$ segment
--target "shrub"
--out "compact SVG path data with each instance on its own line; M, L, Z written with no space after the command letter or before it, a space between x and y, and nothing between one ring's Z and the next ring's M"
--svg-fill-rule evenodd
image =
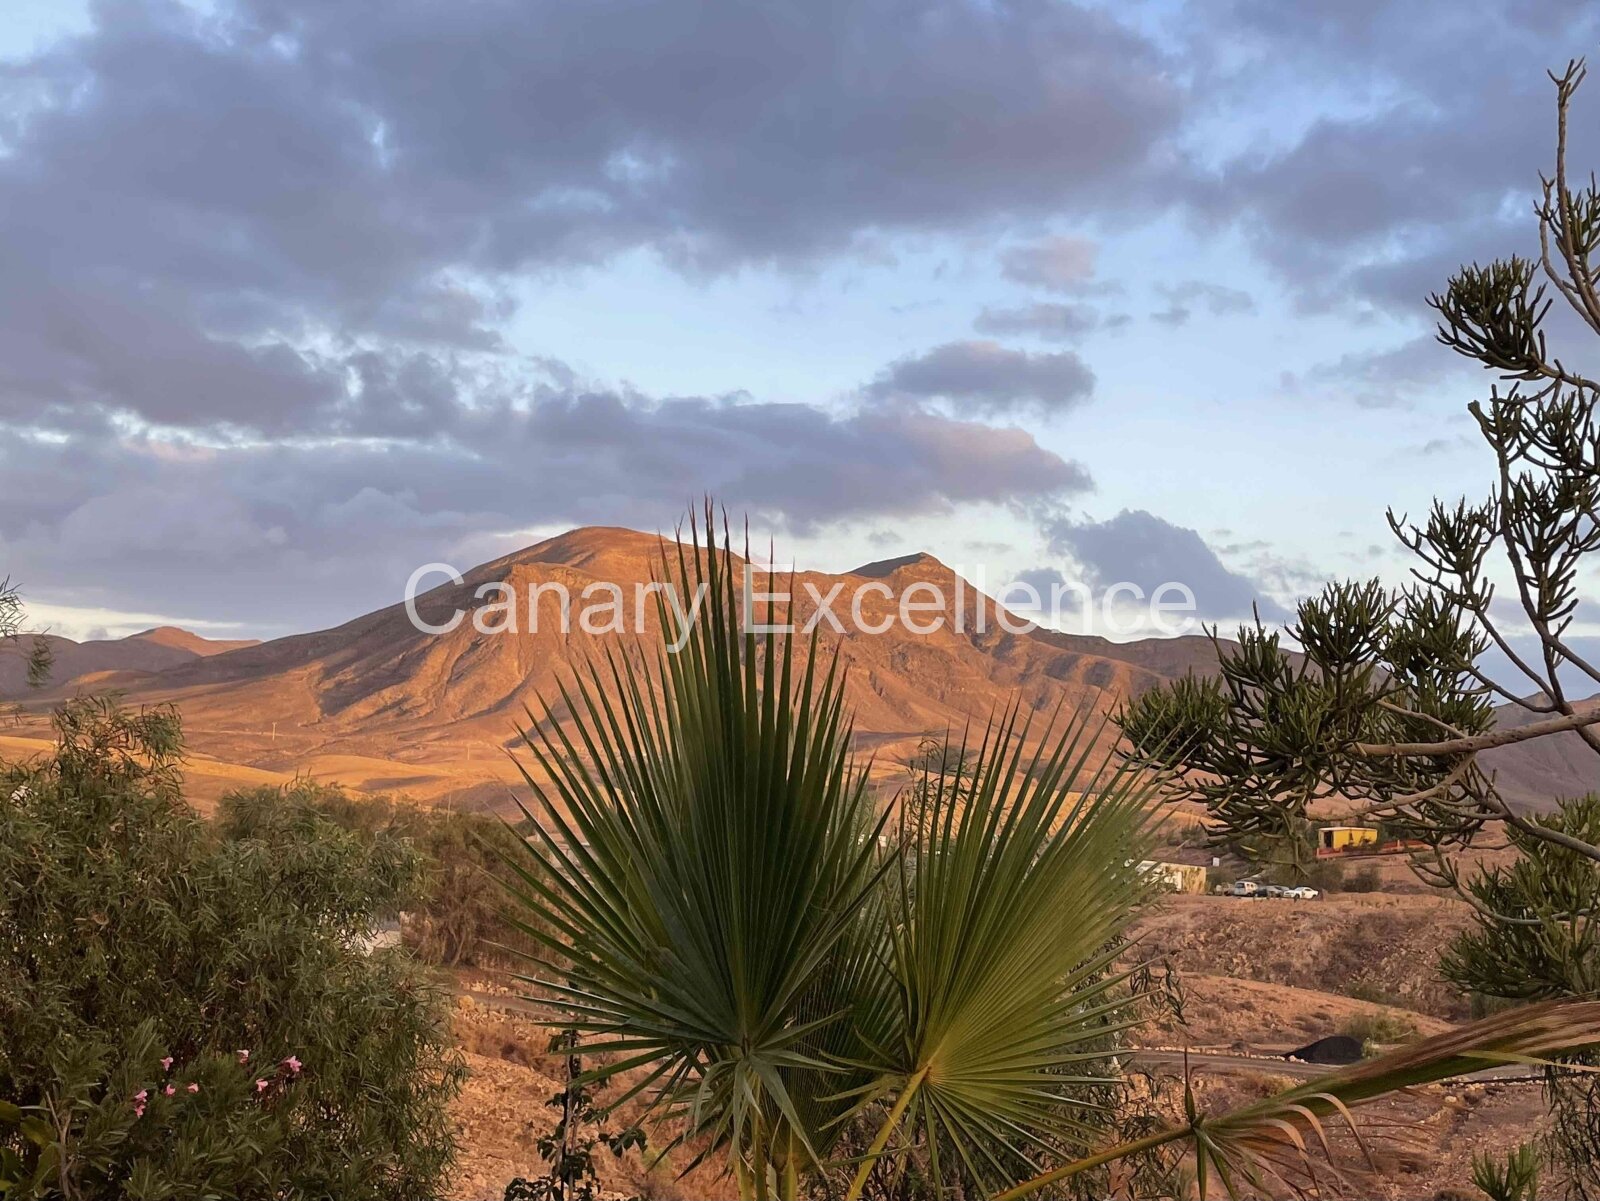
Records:
M423 807L403 797L352 797L340 789L303 780L288 791L292 802L364 840L402 841L421 856L423 883L408 903L404 939L424 961L448 967L489 966L503 961L502 943L524 948L532 946L502 921L507 892L500 881L510 878L501 855L517 849L518 837L500 818L489 815ZM261 787L224 796L217 817L225 832L250 830L260 813L271 813L284 804L284 790Z
M1377 1044L1389 1044L1405 1042L1416 1038L1418 1033L1414 1022L1402 1016L1387 1011L1379 1010L1354 1016L1341 1025L1339 1033L1355 1038L1367 1047Z
M59 750L49 762L0 770L0 1101L0 1147L17 1184L8 1198L70 1196L88 1201L127 1197L339 1198L343 1201L434 1197L454 1148L445 1103L459 1087L463 1068L449 1043L447 998L433 979L403 950L364 954L362 943L382 917L406 903L419 885L420 857L399 839L355 839L288 795L221 832L211 828L182 801L177 765L182 733L169 711L122 712L104 700L80 700L58 714ZM26 1177L54 1159L61 1165L37 1188Z
M1344 891L1354 893L1371 893L1381 890L1381 875L1376 864L1367 864L1346 874L1342 886Z

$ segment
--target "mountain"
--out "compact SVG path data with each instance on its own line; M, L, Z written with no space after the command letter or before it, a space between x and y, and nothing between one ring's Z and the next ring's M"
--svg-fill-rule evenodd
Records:
M1536 809L1549 808L1552 799L1577 796L1600 789L1600 756L1575 730L1494 749L1482 754L1479 761L1485 770L1494 773L1496 785L1502 796L1511 803ZM1518 705L1507 703L1496 710L1497 726L1517 728L1548 717L1544 714L1534 713ZM1600 704L1600 695L1574 705L1580 710Z
M663 576L657 537L620 528L579 528L488 563L417 598L419 617L441 627L461 613L453 627L436 635L417 628L399 603L318 632L231 647L176 630L158 630L111 642L59 643L60 663L52 686L28 707L41 711L52 697L86 684L124 689L135 702L173 702L182 709L191 748L219 762L454 804L502 807L519 777L510 756L528 708L540 713L575 667L610 654L654 655L659 629L652 600L638 591ZM801 627L829 602L845 633L823 615L816 619L824 652L837 651L845 668L858 748L874 756L876 774L892 776L925 736L959 738L1018 697L1033 712L1036 734L1054 712L1082 708L1102 717L1127 698L1167 679L1215 670L1214 648L1204 636L1124 642L1027 627L931 555L913 554L862 565L849 572L757 577L756 591L790 591ZM1592 786L1597 760L1574 734L1499 749L1491 762L1512 799L1533 805ZM899 602L914 599L923 607L908 615L929 632L906 630ZM514 598L515 628L492 633L507 624L506 597ZM0 695L22 692L18 684L0 682ZM1115 732L1107 726L1099 741L1108 750ZM860 622L849 611L852 596L859 596ZM572 602L564 630L560 597Z
M123 638L79 641L52 635L43 635L52 652L51 677L47 687L51 695L69 691L75 683L105 673L157 673L184 663L258 644L253 640L213 640L173 626L155 627ZM0 651L0 697L27 697L26 660L12 647Z
M126 662L102 682L124 689L135 702L172 702L182 708L191 745L216 759L466 804L497 803L516 776L504 752L516 743L515 728L582 663L613 653L654 654L659 627L651 599L639 607L639 590L661 576L659 539L627 529L580 528L483 565L416 599L422 619L443 626L456 611L468 614L445 633L418 630L399 603L333 628L172 663ZM879 774L892 773L925 735L960 737L1017 697L1035 714L1036 733L1061 706L1105 714L1123 698L1159 682L1172 664L1146 650L1120 648L1104 640L1038 636L929 554L871 563L841 575L814 572L759 578L756 591L791 590L797 624L805 625L829 597L843 633L823 613L817 621L824 652L838 651L847 676L858 747L875 756ZM897 618L902 597L919 602L910 618L932 632L912 633ZM482 633L505 623L504 596L515 596L515 631ZM884 633L857 632L849 601L860 590L861 625ZM620 607L597 613L614 586L622 594ZM573 604L563 631L561 589ZM608 629L620 613L622 633Z

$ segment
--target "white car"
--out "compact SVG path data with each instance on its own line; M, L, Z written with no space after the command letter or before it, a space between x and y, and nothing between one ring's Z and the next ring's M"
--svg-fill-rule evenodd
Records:
M1286 898L1296 900L1316 900L1320 895L1320 891L1307 885L1284 889L1283 894Z

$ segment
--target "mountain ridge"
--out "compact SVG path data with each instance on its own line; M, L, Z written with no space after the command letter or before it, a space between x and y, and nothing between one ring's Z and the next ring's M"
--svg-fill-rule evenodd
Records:
M572 670L616 650L632 656L652 656L660 628L652 600L637 591L676 572L673 541L618 527L579 527L488 561L417 596L416 612L440 633L416 629L401 601L335 626L260 643L228 645L167 627L108 642L76 644L79 668L100 653L93 676L60 672L32 707L84 685L122 689L135 703L170 702L182 709L193 746L220 759L278 771L320 771L358 785L441 791L468 803L490 803L517 779L504 754L543 697L555 698ZM756 589L792 592L795 623L815 620L824 653L840 652L860 750L876 755L881 773L910 756L924 737L960 736L1020 698L1038 733L1052 714L1084 710L1103 719L1128 698L1168 679L1216 670L1214 646L1202 635L1122 642L1025 625L927 551L870 562L844 573L774 571ZM1593 778L1594 770L1571 746L1543 746L1542 740L1486 755L1511 800L1533 805ZM943 606L919 616L942 627L920 634L894 625L882 635L836 631L817 604L854 584L865 629L895 618L894 602L918 587L932 587ZM576 602L562 623L561 598L607 597L611 586L619 590L621 631L586 629ZM1109 750L1115 735L1109 723L1099 732L1103 750ZM841 620L849 615L847 599L831 610ZM450 787L451 773L470 782Z

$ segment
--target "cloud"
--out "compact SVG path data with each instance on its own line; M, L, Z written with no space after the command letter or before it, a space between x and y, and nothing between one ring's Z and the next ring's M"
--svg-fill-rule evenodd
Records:
M1058 236L1010 248L1001 255L1001 270L1005 278L1024 285L1051 291L1072 292L1083 290L1094 281L1098 248L1094 242L1082 238Z
M1305 391L1370 409L1402 409L1411 407L1428 390L1450 381L1470 385L1482 379L1482 373L1460 356L1443 346L1431 334L1418 336L1393 347L1372 351L1349 352L1332 361L1314 365L1303 373L1289 375L1285 381L1289 391Z
M1159 289L1168 301L1167 307L1151 314L1153 320L1171 326L1179 326L1187 323L1196 307L1202 307L1212 316L1252 315L1257 311L1255 301L1249 293L1237 288L1199 280L1191 280L1175 285L1164 285Z
M1225 567L1195 530L1172 524L1146 511L1124 509L1114 517L1101 522L1077 521L1059 517L1046 522L1044 530L1051 553L1069 555L1082 569L1086 580L1099 591L1121 582L1137 585L1148 598L1168 582L1186 585L1195 596L1197 617L1214 621L1248 617L1254 603L1265 621L1285 621L1289 614L1254 581Z
M1073 352L1033 353L1004 347L992 341L972 340L942 344L922 354L898 360L883 371L868 391L879 398L944 399L985 414L999 414L1028 409L1049 413L1064 412L1085 402L1092 393L1096 378L1082 359Z
M1016 572L1012 580L996 595L1000 603L1014 609L1043 613L1055 617L1067 612L1078 612L1081 601L1080 590L1073 588L1058 569L1048 566L1040 566Z
M445 406L429 431L386 437L244 440L207 446L106 428L67 439L0 425L0 560L23 582L48 580L54 603L166 612L194 608L193 589L202 580L211 612L267 629L327 623L393 600L412 567L480 543L486 533L596 522L667 529L704 490L773 528L807 535L834 521L948 512L972 503L1023 506L1043 497L1072 497L1093 486L1085 468L1039 446L1029 433L941 415L910 404L834 411L807 404L758 402L748 397L660 397L567 382L567 373L551 367L538 385L498 391L492 376L472 399Z
M1077 341L1103 326L1103 320L1096 310L1085 304L1041 302L1014 308L983 308L974 322L974 329L982 333L1008 335L1032 335L1048 341Z
M3 64L0 110L0 552L9 571L47 585L58 602L191 613L198 604L241 621L307 624L387 601L419 556L544 523L604 520L663 525L705 489L789 529L1074 495L1091 486L1086 469L981 416L1079 404L1094 380L1076 357L999 351L961 375L958 354L924 356L919 391L843 405L768 402L746 395L670 397L580 379L555 358L525 355L510 343L518 291L530 282L639 251L695 277L757 265L802 270L935 234L992 237L1004 223L1168 207L1186 94L1169 58L1151 39L1095 7L933 0L765 6L678 1L368 6L307 0L128 0L92 7L88 29Z
M1553 91L1543 72L1593 44L1600 31L1600 11L1584 5L1527 5L1496 3L1464 7L1442 0L1397 4L1379 0L1318 0L1291 6L1249 0L1223 8L1192 11L1189 33L1198 48L1226 39L1236 51L1203 56L1196 91L1222 98L1236 114L1296 92L1315 99L1315 118L1276 137L1251 139L1246 149L1223 159L1208 178L1181 182L1195 211L1238 228L1305 308L1368 307L1422 318L1424 301L1461 262L1527 252L1534 233L1529 207L1541 171L1549 172L1554 123ZM1594 122L1574 116L1580 139ZM1592 155L1590 139L1574 151ZM1580 96L1580 110L1597 101Z
M7 65L1 163L0 420L60 407L168 425L274 433L336 424L350 379L395 347L465 354L502 350L511 283L525 274L599 262L640 246L697 273L752 263L804 264L877 247L898 234L979 229L999 218L1093 210L1113 196L1145 195L1155 211L1183 103L1164 57L1147 39L1091 8L905 0L878 7L828 0L799 9L666 3L412 5L372 11L314 0L235 0L211 6L135 0L95 9L90 30Z

